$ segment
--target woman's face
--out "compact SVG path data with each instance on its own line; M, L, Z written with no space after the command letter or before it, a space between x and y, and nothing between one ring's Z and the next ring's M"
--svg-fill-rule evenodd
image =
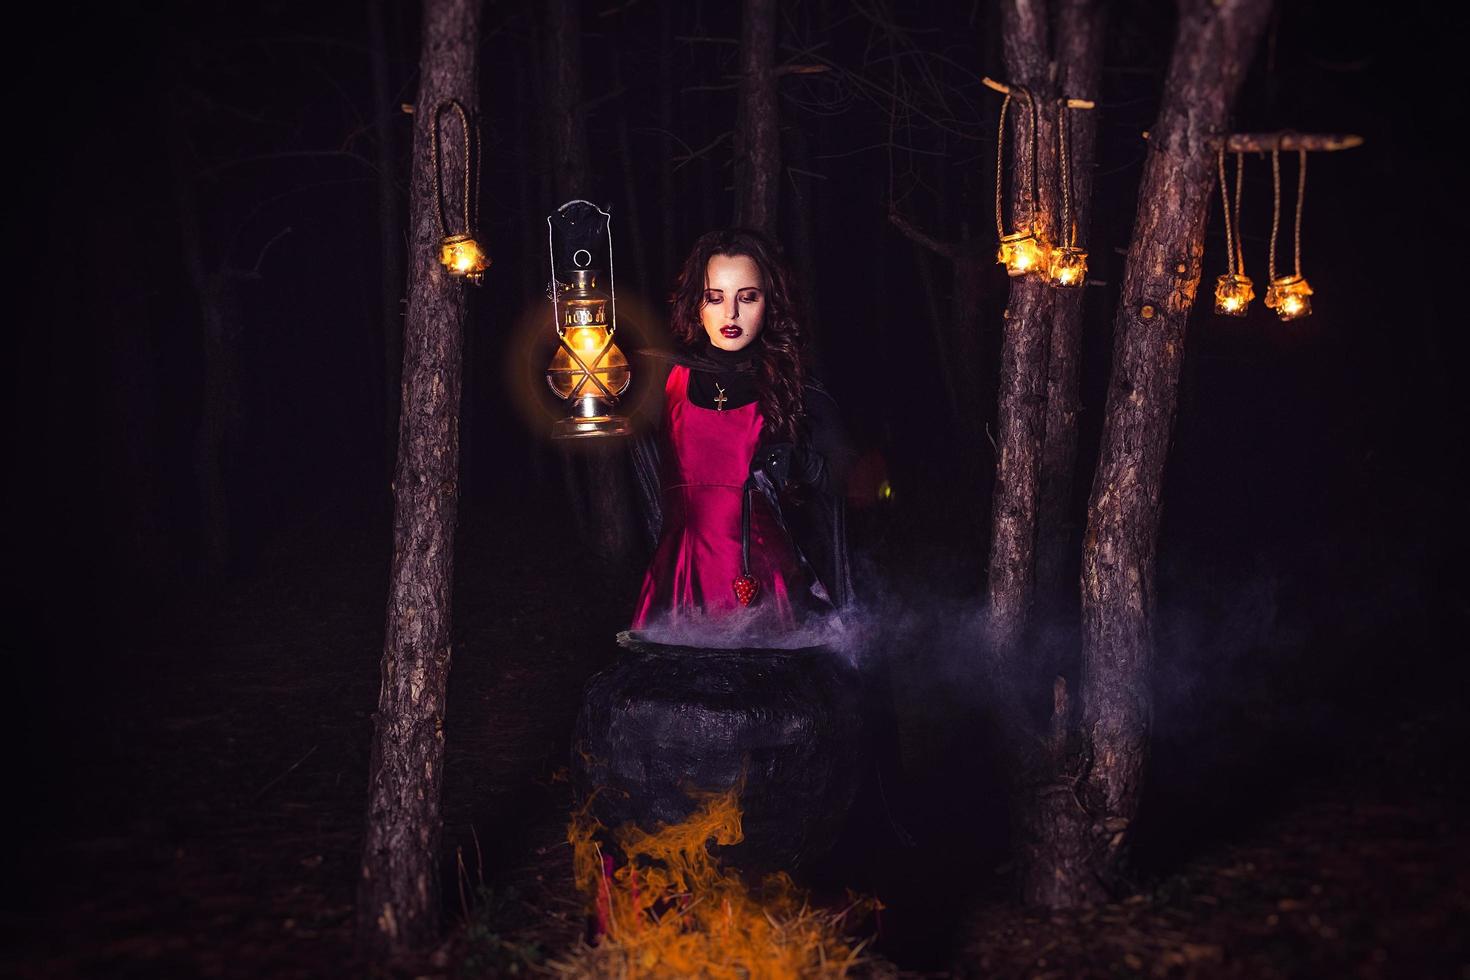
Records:
M712 345L725 351L739 351L753 342L761 332L766 306L765 287L758 264L748 255L716 255L711 257L707 265L704 302L701 308L701 321Z

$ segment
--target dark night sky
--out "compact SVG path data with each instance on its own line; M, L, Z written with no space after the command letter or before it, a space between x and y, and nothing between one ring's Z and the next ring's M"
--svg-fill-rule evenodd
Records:
M27 84L12 95L24 265L10 412L19 432L10 473L25 495L17 598L44 638L41 676L58 694L114 668L112 635L163 625L178 605L204 601L192 452L203 395L200 318L181 250L180 174L195 187L207 266L260 270L237 285L240 413L226 471L238 546L232 576L248 577L266 544L314 527L328 540L388 534L376 398L382 384L374 128L365 5L216 2L148 12L55 10L52 26L28 42ZM1307 195L1304 270L1317 291L1310 320L1283 326L1261 308L1239 323L1199 313L1193 322L1165 497L1161 597L1222 608L1268 579L1313 629L1336 616L1361 616L1377 646L1345 651L1354 685L1381 681L1383 641L1405 622L1428 638L1464 615L1458 558L1460 433L1461 287L1403 261L1458 260L1462 163L1446 145L1457 56L1443 51L1436 4L1409 4L1368 15L1320 0L1283 4L1239 101L1237 129L1360 132L1365 148L1312 158ZM958 482L917 261L929 262L947 302L948 273L886 225L887 158L880 115L838 80L791 78L784 123L804 141L811 176L786 184L784 239L794 249L795 188L809 203L813 236L809 275L822 368L860 444L888 456L904 540L891 572L920 577L935 554L957 571L932 587L959 596L979 588L990 490ZM464 400L462 519L477 524L532 514L562 486L520 403L548 349L519 326L543 280L540 221L556 204L531 134L538 89L525 3L488 3L483 51L484 233L496 264L470 306ZM629 323L652 335L678 252L730 214L728 142L675 173L675 256L661 248L663 143L657 133L659 4L584 3L584 77L597 200L611 202L622 247L642 237L646 269L621 264L617 290ZM1169 48L1170 5L1119 3L1107 62L1092 248L1099 287L1089 292L1080 495L1086 494L1107 377L1112 317L1143 150ZM968 140L916 126L897 162L906 211L941 237L989 236L996 103L974 76L1000 73L992 22L965 3L899 13L919 43L955 59L944 80L969 102ZM787 40L858 70L868 27L857 17L820 30L843 4L792 3ZM697 149L732 124L731 91L680 91L675 135ZM1245 207L1249 271L1262 283L1270 194L1268 162L1251 161ZM673 65L682 87L720 85L733 69L733 46L679 43ZM389 23L394 102L413 101L417 8L407 5ZM986 304L986 363L977 366L973 409L993 419L994 358L1006 278L996 269ZM732 4L679 6L678 34L736 35ZM1205 281L1224 270L1219 214L1211 214ZM631 209L617 143L626 120L639 210ZM1433 665L1451 654L1429 645L1398 655ZM398 115L397 148L402 165L408 116ZM611 91L615 51L625 88Z

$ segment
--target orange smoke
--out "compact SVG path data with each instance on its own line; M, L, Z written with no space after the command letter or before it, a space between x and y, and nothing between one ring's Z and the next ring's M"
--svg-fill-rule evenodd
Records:
M595 837L603 828L585 807L569 824L568 839L573 846L576 884L593 905L602 933L597 947L581 947L571 959L550 965L567 976L646 978L727 978L745 980L777 980L844 977L857 962L866 940L855 945L842 935L844 923L882 907L874 900L850 896L846 907L837 911L813 909L785 872L769 876L753 893L733 870L722 868L709 850L709 841L728 846L743 840L737 785L728 791L699 798L700 806L685 822L645 832L629 823L613 835L626 861L612 872Z

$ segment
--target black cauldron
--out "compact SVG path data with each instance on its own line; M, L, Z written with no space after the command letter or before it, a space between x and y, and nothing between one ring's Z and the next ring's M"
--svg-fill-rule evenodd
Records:
M861 726L859 678L840 656L821 646L792 649L717 649L659 644L624 633L619 639L625 651L617 663L594 676L587 686L573 748L573 784L582 801L592 797L591 813L609 829L631 822L647 830L685 820L697 806L690 793L724 792L744 778L741 804L745 842L722 850L722 858L746 871L794 870L829 851L836 842L858 786Z

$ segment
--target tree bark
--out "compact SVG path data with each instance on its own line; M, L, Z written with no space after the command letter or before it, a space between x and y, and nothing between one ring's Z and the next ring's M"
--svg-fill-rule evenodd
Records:
M439 937L440 892L437 861L440 837L444 707L451 652L451 603L458 496L459 429L465 285L447 274L436 260L441 230L435 217L430 142L435 107L444 99L457 98L472 116L478 108L479 0L425 0L419 86L415 107L410 205L409 299L405 331L401 420L395 481L394 544L379 699L372 747L365 841L358 895L358 941L366 954L399 958L424 950ZM460 139L442 139L440 165L446 174L462 173L465 163Z
M1042 453L1036 581L1041 608L1056 607L1067 590L1067 576L1074 538L1072 513L1078 436L1080 352L1086 288L1055 289L1047 378L1047 392ZM1106 5L1093 0L1063 0L1058 13L1056 46L1060 97L1094 100L1099 98ZM1095 111L1066 110L1073 210L1078 243L1085 246L1090 218L1096 138Z
M777 226L781 165L776 80L774 60L776 35L775 0L744 0L741 26L739 100L735 138L735 223L775 235Z
M1096 883L1112 883L1129 839L1144 780L1152 713L1154 579L1162 479L1174 417L1186 324L1200 279L1205 225L1215 169L1214 143L1225 134L1229 113L1270 10L1270 0L1191 0L1181 5L1177 33L1158 120L1152 131L1115 326L1114 354L1099 461L1092 486L1082 558L1082 756L1088 763L1074 797L1088 810L1086 860L1055 871L1073 881L1077 896L1097 896Z
M1012 279L1002 342L997 420L997 461L992 502L992 532L988 587L988 641L1003 676L1024 684L1017 672L1034 597L1036 536L1053 294L1043 276L1032 274ZM1009 0L1002 7L1004 58L1009 84L1028 88L1031 97L1012 96L1011 126L1012 182L1009 211L1013 229L1030 225L1041 239L1055 242L1057 217L1056 90L1051 69L1045 0ZM1032 129L1037 139L1033 168Z

